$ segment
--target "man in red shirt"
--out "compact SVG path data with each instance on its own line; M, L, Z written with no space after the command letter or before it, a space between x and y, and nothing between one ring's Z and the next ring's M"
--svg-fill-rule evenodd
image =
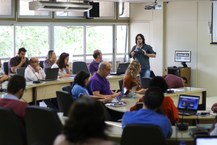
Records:
M177 76L172 74L168 74L162 77L165 79L165 80L167 84L169 89L172 88L179 88L184 87L187 82L186 78Z
M7 108L8 108L14 111L17 116L23 119L24 119L25 114L25 110L28 105L26 102L24 102L20 101L21 97L22 97L25 90L26 84L25 78L21 76L17 75L13 75L15 76L11 77L8 83L7 90L8 93L1 98L0 99L0 107Z

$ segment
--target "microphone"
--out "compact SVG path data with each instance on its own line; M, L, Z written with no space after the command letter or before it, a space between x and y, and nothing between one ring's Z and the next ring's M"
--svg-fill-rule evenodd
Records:
M178 129L178 130L183 131L188 130L188 123L184 123L183 120L184 122L184 118L183 117L186 111L188 110L189 104L188 102L184 102L187 104L185 104L185 108L183 110L182 115L181 113L182 118L181 119L181 123L177 123L175 124Z

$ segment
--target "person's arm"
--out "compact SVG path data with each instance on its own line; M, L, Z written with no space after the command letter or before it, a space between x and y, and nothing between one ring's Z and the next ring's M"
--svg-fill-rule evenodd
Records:
M28 67L27 67L25 71L25 74L24 75L27 81L38 81L39 78L38 77L37 72L35 72Z
M4 81L8 80L9 77L6 75L2 75L0 78L0 83L4 82Z
M11 71L11 72L15 73L17 69L21 68L26 61L28 61L27 58L24 57L23 59L22 57L20 63L16 66L12 66L13 63L9 64L11 65L11 69L10 67Z
M129 54L129 58L133 58L132 57L134 58L135 52L134 51L136 47L135 45L130 52Z
M156 51L155 53L150 45L146 45L146 47L148 47L147 51L144 50L144 48L142 49L143 53L146 57L155 58L156 56Z

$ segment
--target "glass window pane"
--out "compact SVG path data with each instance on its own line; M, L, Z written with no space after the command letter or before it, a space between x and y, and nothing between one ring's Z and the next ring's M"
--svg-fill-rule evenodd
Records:
M14 56L13 45L13 26L0 26L0 51L1 49L0 53L0 57L3 58L13 57Z
M101 50L103 54L110 53L112 53L113 49L112 44L112 26L87 26L86 29L86 50L87 54L92 54L95 49L99 49Z
M11 16L12 14L12 0L0 0L0 15L6 15Z
M124 53L126 52L127 54L127 41L128 43L127 38L127 26L125 25L118 25L117 28L117 53Z
M66 52L70 54L70 61L72 61L73 54L74 55L82 55L84 54L83 47L83 27L81 26L55 26L54 29L54 49L57 55L59 55L63 52Z
M129 3L127 2L123 3L119 3L119 17L129 17Z
M49 12L47 11L35 11L29 10L29 2L34 0L20 0L19 7L19 15L28 16L49 16ZM43 1L50 1L48 0L40 0Z
M16 49L18 49L21 47L25 47L27 50L27 55L28 57L37 56L46 56L49 49L48 40L48 26L16 26L16 39L15 37L16 45ZM17 50L16 51L17 53Z

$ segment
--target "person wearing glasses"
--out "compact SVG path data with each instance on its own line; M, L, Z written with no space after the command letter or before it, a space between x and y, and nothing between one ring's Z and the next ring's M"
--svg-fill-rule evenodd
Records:
M25 74L24 74L26 81L37 81L45 79L45 75L46 77L44 70L40 67L38 58L36 57L32 57L29 62L29 64L25 70Z
M27 50L23 47L19 49L18 54L18 55L10 59L9 63L10 73L16 73L16 70L22 67L27 67L28 63L28 59L29 58L25 57L26 53Z
M57 60L56 54L55 54L54 50L49 50L48 53L47 58L43 63L44 70L46 68L51 68L53 64L55 64Z

